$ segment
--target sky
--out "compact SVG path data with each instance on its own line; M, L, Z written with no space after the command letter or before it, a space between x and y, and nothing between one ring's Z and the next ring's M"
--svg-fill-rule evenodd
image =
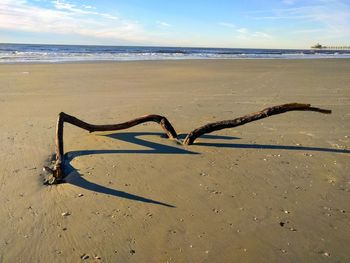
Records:
M0 0L0 43L78 44L97 45L122 45L210 47L249 48L308 48L312 45L318 43L325 45L350 45L350 0L247 0L243 1L225 0L80 0Z

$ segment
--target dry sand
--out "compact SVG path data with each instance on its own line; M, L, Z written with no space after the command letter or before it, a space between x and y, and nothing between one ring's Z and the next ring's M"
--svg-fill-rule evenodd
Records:
M86 64L26 64L0 65L0 168L0 262L283 262L350 262L350 224L350 60L253 60L96 63ZM54 151L54 136L57 113L64 111L96 124L118 123L146 114L153 113L167 116L179 133L185 133L207 122L233 118L271 106L290 102L304 102L333 110L332 116L309 112L291 112L229 130L222 130L199 139L195 145L184 147L164 137L159 126L152 123L117 132L91 134L67 124L65 130L65 147L73 170L67 183L51 187L42 185L42 167Z

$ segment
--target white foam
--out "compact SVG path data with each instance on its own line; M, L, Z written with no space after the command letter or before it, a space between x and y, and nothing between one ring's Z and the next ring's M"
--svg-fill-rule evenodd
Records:
M59 62L97 61L126 61L149 60L167 60L190 59L307 59L330 58L350 58L350 53L310 53L310 54L301 52L287 53L252 53L248 53L244 52L240 53L236 52L231 54L227 53L223 54L212 52L204 52L207 50L203 50L203 52L194 53L176 52L131 52L111 53L113 52L98 53L86 52L88 53L78 52L60 52L38 51L28 51L0 52L0 63L14 63L37 62L50 62L54 63Z

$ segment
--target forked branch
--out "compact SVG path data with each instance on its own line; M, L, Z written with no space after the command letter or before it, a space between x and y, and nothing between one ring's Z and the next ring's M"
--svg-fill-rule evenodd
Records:
M148 115L137 118L123 123L108 125L96 125L87 123L73 116L67 114L62 111L58 116L56 130L56 138L55 142L56 146L56 161L53 169L48 167L44 167L45 170L52 174L52 177L46 182L49 184L54 184L62 181L65 176L63 169L64 161L64 154L63 133L64 123L66 122L86 130L90 132L103 131L112 131L126 129L147 122L155 122L161 125L161 126L169 138L176 139L177 135L176 131L166 117L158 115Z
M161 126L169 138L173 139L177 139L177 133L166 117L158 115L148 115L125 122L124 123L108 125L95 125L87 123L75 117L62 112L58 116L56 131L56 161L53 169L46 167L44 169L53 175L47 182L49 184L53 184L61 182L65 176L63 169L64 161L63 130L65 121L66 122L91 132L102 131L112 131L125 129L147 122L155 122L161 125ZM192 145L196 139L204 134L213 132L218 130L240 126L245 124L271 116L291 111L313 111L327 114L331 114L331 110L312 107L310 104L290 103L267 108L260 111L231 120L221 121L207 124L196 129L189 133L183 142L183 145Z

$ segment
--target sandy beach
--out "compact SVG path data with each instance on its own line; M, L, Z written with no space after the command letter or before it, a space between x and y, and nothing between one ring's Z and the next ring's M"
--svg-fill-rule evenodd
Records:
M350 224L350 59L317 59L313 60L210 60L34 64L0 64L0 204L0 262L350 262ZM147 114L160 114L168 118L182 138L193 129L209 122L235 118L264 108L290 102L307 103L334 111L331 115L309 112L290 112L232 129L226 129L199 138L193 146L183 146L167 138L157 123L147 123L123 131L90 133L67 124L65 128L65 151L72 167L72 173L63 185L43 186L43 166L47 164L55 149L55 130L57 114L62 111L94 124L110 124L122 122Z

